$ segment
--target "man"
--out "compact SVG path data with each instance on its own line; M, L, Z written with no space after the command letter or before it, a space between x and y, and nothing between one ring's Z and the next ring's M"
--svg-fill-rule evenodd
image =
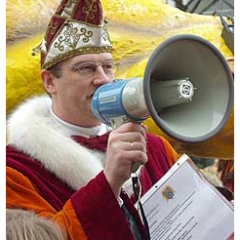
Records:
M93 114L91 110L91 102L93 94L99 86L114 81L114 64L111 52L112 48L106 28L103 22L101 3L97 0L63 0L50 21L46 34L41 46L41 55L42 79L45 88L50 97L45 95L33 98L20 105L10 117L8 121L8 130L9 144L7 148L7 208L19 208L36 212L40 216L51 218L61 226L66 229L70 239L119 240L147 239L146 229L134 205L134 198L130 176L133 164L137 163L141 165L137 172L141 185L141 194L143 194L168 171L171 162L177 161L177 154L166 140L146 133L145 129L142 125L134 123L126 123L117 129L110 132L110 128L100 122Z

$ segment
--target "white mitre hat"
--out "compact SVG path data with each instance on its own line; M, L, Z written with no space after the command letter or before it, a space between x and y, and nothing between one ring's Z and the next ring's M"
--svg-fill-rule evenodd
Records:
M79 55L95 53L112 52L112 46L106 26L103 19L103 15L101 3L99 0L62 0L55 13L52 17L49 24L44 38L40 46L41 56L41 68L46 69L51 67L57 63L69 58Z

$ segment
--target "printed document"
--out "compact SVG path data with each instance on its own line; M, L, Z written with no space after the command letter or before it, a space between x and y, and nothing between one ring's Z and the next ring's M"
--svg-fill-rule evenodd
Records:
M194 163L185 153L162 178L140 199L148 222L150 232L151 240L226 240L234 233L234 215L233 206L213 185L209 183Z

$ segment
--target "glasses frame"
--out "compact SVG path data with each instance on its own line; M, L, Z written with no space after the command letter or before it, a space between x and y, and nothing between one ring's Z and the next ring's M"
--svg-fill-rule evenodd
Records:
M59 66L58 69L62 69L66 68L78 74L81 78L86 79L90 79L94 78L98 68L101 66L102 69L106 76L111 77L109 78L114 78L115 75L117 71L117 66L112 59L109 59L102 62L86 61L79 63L74 64L76 65L70 66ZM108 65L110 64L112 65L112 69L108 71L107 68L107 64ZM81 70L80 68L85 68L84 67L87 69L83 70L85 69ZM106 67L103 66L105 66L106 64Z

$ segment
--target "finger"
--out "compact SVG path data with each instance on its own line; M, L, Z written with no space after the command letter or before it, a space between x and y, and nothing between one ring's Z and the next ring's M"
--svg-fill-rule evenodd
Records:
M146 147L145 143L140 142L136 142L132 141L133 142L127 142L125 143L126 147L125 149L129 150L130 151L144 151L142 152L146 153Z
M147 154L145 152L138 150L134 151L126 151L124 155L125 160L131 161L133 163L146 164L148 160Z
M115 132L111 132L109 136L108 142L108 146L122 147L127 150L129 150L131 144L130 144L131 142L138 143L136 142L143 144L145 147L146 145L146 139L139 133L122 133L120 134ZM138 145L134 144L137 148L138 150ZM123 146L120 144L124 144Z
M128 133L123 133L115 137L119 137L119 140L126 142L140 142L144 143L146 142L145 138L141 133L137 132L126 132Z
M130 132L137 132L141 133L145 138L146 132L146 131L145 127L141 124L132 122L127 122L129 123L125 123L122 125L117 129L115 130L118 131L119 133Z

